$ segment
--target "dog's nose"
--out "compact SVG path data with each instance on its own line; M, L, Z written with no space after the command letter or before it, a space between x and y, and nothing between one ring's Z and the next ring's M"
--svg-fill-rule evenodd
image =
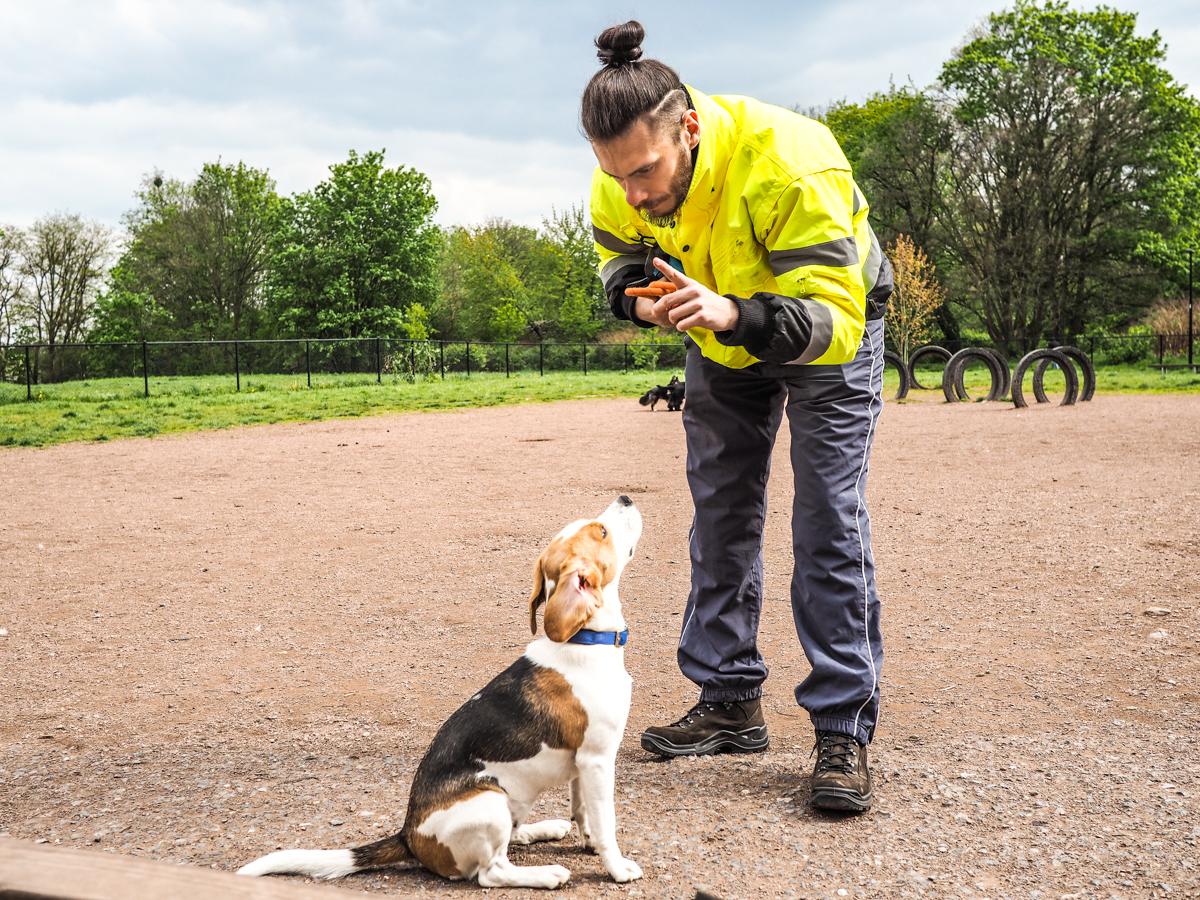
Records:
M617 499L619 503L623 506L633 506L633 501L626 495L620 495Z

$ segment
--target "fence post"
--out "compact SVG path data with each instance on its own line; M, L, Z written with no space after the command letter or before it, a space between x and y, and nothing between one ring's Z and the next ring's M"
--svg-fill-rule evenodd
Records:
M587 363L587 346L585 342L582 346L582 366L583 374L586 375L588 374Z
M1094 334L1089 338L1089 357L1094 363L1095 353L1095 348L1096 338Z
M142 344L143 380L144 378L144 397L148 398L149 394L148 389L148 357L147 342L143 339Z
M1158 358L1159 366L1162 367L1164 362L1165 338L1165 334L1158 334Z
M27 401L32 400L31 385L30 345L26 345L24 349L25 365L25 376L27 391Z
M539 342L539 375L544 377L544 342Z
M510 345L507 341L505 344L505 368L506 378L510 377Z
M470 341L468 340L466 343L466 374L469 379L471 372Z
M306 372L307 386L311 389L311 373L310 350L310 341L306 339L305 342L305 350Z
M1194 249L1189 248L1188 256L1189 260L1188 283L1188 345L1187 360L1189 368L1195 373L1193 350L1194 352L1193 292Z
M382 367L381 344L381 339L377 337L375 340L375 348L377 375L377 383L381 385L382 377Z
M444 358L445 344L445 340L439 340L439 368L441 379L445 380L445 362Z
M235 339L234 342L235 368L236 386L236 390L240 393L240 362L239 341Z
M623 346L623 372L628 373L629 355L629 346L626 342Z
M410 344L410 369L412 378L415 383L416 377L415 347L415 341Z

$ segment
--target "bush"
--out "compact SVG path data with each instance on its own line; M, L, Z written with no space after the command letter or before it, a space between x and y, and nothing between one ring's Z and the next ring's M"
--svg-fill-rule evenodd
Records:
M1176 299L1162 299L1156 302L1148 312L1144 320L1144 328L1150 333L1157 335L1164 335L1164 347L1166 355L1182 355L1186 353L1188 328L1188 303L1185 297ZM1153 352L1157 353L1157 341Z
M661 363L671 367L680 355L681 341L679 333L655 328L643 330L634 341L630 342L630 351L634 368L646 370L656 370Z

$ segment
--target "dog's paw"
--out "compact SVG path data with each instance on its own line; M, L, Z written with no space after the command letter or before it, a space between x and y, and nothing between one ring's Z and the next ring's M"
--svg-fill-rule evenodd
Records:
M560 887L568 882L571 876L571 872L566 868L560 865L548 865L540 868L545 872L545 879L544 886L547 888L555 888Z
M643 874L639 865L632 860L624 857L618 857L605 865L610 875L615 882L624 883L641 878Z
M536 842L561 840L568 835L571 829L571 822L561 819L553 819L530 824L523 824L513 831L510 839L511 843L525 845Z

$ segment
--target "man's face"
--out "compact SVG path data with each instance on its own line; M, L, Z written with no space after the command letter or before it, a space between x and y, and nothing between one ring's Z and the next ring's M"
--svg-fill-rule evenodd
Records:
M620 184L625 192L627 202L652 224L665 227L669 224L685 200L693 174L691 151L699 142L699 126L695 112L689 110L678 127L669 128L656 134L646 120L640 120L622 136L606 142L594 142L592 146L601 168Z

